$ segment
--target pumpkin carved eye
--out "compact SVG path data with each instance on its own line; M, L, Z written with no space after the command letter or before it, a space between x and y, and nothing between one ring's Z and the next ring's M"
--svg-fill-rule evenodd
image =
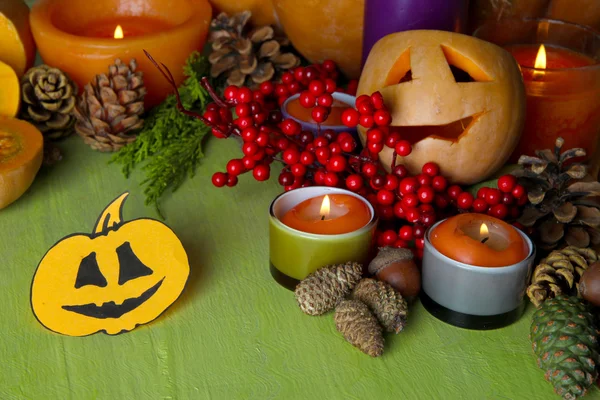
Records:
M472 82L488 82L492 81L491 77L486 73L473 61L449 46L441 45L444 56L451 70L455 80L457 83Z
M144 276L152 275L153 271L141 262L132 250L130 242L125 242L116 249L120 267L118 284L122 285L131 280Z
M102 274L99 268L96 258L96 253L92 252L81 261L78 271L75 284L75 288L80 288L87 285L92 285L100 287L107 287L107 282L105 278Z

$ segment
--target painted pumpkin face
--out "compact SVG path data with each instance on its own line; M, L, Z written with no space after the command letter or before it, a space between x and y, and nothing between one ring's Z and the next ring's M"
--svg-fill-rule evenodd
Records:
M134 329L138 325L152 321L177 299L183 290L189 274L189 266L186 252L176 235L165 225L158 221L150 219L139 219L122 223L121 207L128 194L126 193L108 206L98 221L93 235L77 234L66 237L48 251L38 266L32 285L31 301L34 312L39 321L50 330L70 336L83 336L103 331L109 334L116 334Z
M468 36L449 32L433 31L407 31L387 36L378 41L369 54L359 82L358 95L380 91L392 116L392 129L412 144L412 153L406 157L397 157L396 162L404 164L412 174L419 174L424 163L431 161L438 163L442 173L456 183L470 184L483 180L495 172L505 163L517 144L523 127L525 112L525 93L520 72L517 64L508 52L490 43ZM385 147L379 157L384 166L389 169L393 158L393 149ZM365 129L360 129L361 139L365 140Z

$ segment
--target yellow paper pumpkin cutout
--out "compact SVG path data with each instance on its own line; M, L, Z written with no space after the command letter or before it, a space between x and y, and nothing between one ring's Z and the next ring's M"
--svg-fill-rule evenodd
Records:
M97 222L93 234L75 234L65 237L49 250L39 264L33 279L31 294L31 303L35 316L44 326L53 331L70 336L83 336L102 331L111 335L129 331L140 325L154 320L179 297L187 281L190 269L187 255L180 241L170 228L156 220L145 218L124 222L122 216L122 206L129 193L124 193L112 202L104 211Z

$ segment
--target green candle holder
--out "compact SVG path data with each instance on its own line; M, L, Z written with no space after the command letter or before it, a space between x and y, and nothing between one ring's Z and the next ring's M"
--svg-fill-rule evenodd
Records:
M293 289L297 283L319 268L328 265L354 261L362 263L366 263L373 247L373 239L378 220L375 216L374 209L366 199L348 190L328 187L306 187L283 193L274 199L270 207L269 223L270 231L270 265L271 273L276 281L286 288ZM347 194L361 199L369 208L371 215L370 221L363 227L355 231L343 234L330 235L306 233L286 226L280 220L289 210L305 200L328 194Z

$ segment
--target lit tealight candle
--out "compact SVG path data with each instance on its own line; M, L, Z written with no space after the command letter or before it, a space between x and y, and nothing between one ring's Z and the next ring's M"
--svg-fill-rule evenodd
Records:
M114 35L113 35L115 39L123 39L124 37L123 29L122 29L121 25L117 25L116 29L115 27Z
M361 228L368 224L371 219L371 214L365 202L356 197L343 194L332 194L330 195L318 196L304 201L291 209L285 214L281 220L282 223L289 227L303 232L328 235L341 234L352 232Z
M492 217L480 214L462 214L446 220L435 227L430 235L431 242L435 249L444 255L452 259L469 265L487 267L499 267L513 265L525 259L530 251L525 241L515 228L503 221Z

